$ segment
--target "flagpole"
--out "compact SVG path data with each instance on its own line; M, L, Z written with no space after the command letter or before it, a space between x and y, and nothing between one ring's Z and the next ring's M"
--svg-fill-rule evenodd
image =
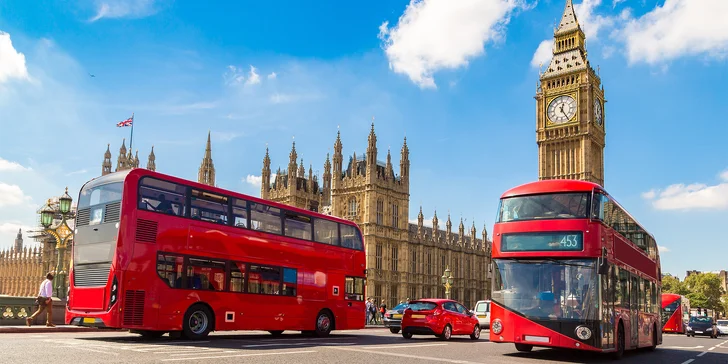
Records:
M133 153L132 144L133 146L133 135L134 117L134 113L132 113L131 133L130 138L130 153Z

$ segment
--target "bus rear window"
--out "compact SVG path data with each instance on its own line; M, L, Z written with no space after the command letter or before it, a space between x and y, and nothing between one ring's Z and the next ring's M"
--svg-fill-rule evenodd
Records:
M409 303L409 309L413 310L414 311L429 311L433 310L437 308L437 304L432 302L424 302L414 301Z
M77 209L81 209L96 205L105 204L111 202L120 201L122 198L122 194L123 182L116 182L83 189L81 192Z
M564 219L587 218L588 204L590 193L586 192L581 192L577 193L559 193L513 197L502 199L500 205L498 216L498 222L502 222L543 219Z

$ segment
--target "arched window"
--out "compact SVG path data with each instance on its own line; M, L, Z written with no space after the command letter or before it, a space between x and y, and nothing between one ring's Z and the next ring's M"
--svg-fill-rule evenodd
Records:
M377 199L376 212L376 221L377 225L381 225L383 224L383 220L384 204L383 200L379 199L378 201Z

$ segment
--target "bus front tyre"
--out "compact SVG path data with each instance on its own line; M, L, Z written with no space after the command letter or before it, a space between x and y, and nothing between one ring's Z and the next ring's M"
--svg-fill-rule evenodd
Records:
M516 343L515 346L516 350L520 352L529 352L533 349L533 345L523 344Z
M620 322L618 327L618 331L616 343L617 347L615 352L613 354L613 359L621 359L624 354L625 349L625 345L624 328L622 323Z
M326 311L322 311L317 315L316 322L315 331L315 335L319 337L325 337L329 335L333 328L333 320L330 314Z
M193 340L198 340L206 337L211 332L213 323L213 316L209 309L203 305L196 304L190 307L185 314L183 324L183 335L187 338Z
M150 339L154 338L158 338L162 337L165 333L164 331L155 331L147 330L143 330L138 332L141 336L141 337Z

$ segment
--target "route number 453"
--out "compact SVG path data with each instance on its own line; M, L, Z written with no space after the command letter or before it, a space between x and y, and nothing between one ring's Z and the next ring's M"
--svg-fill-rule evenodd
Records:
M563 247L577 247L578 245L578 235L564 235L561 241L560 240L560 245Z

